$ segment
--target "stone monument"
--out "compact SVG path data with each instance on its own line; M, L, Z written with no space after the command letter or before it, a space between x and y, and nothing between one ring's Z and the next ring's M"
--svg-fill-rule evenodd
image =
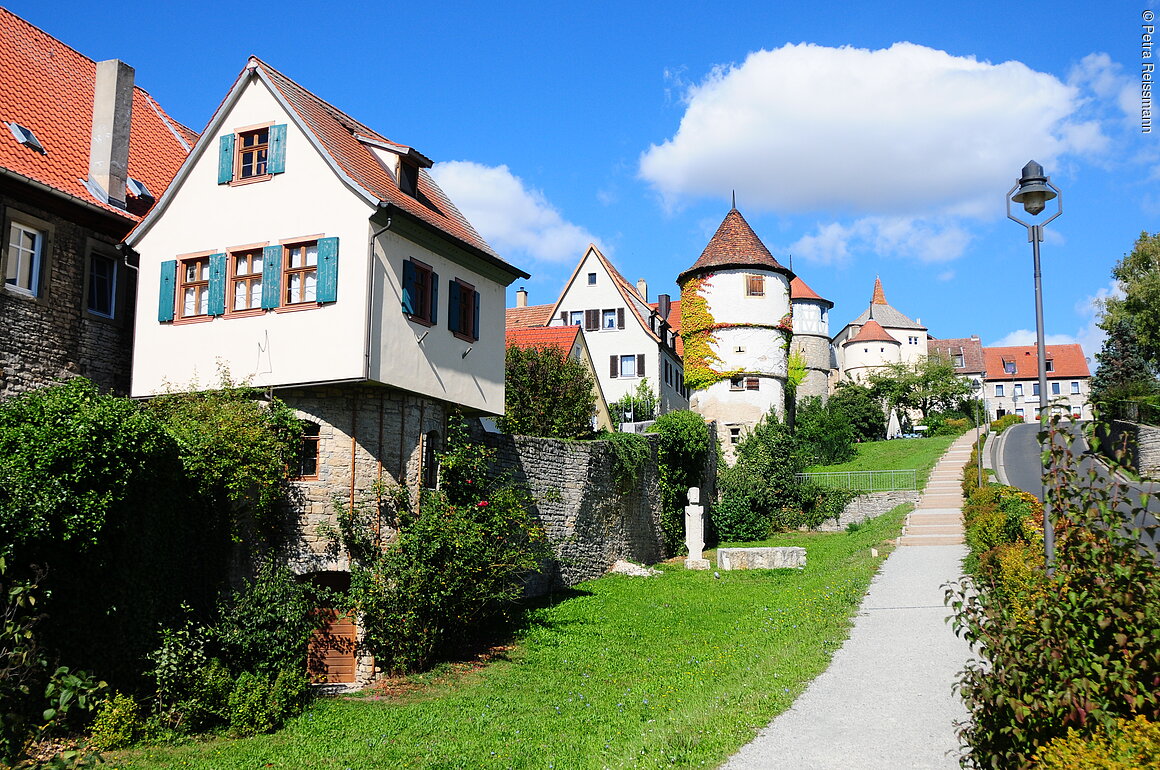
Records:
M704 540L704 507L700 503L700 490L696 487L692 487L688 489L689 504L685 508L686 545L688 553L685 563L686 569L706 570L710 569L710 562L703 558Z

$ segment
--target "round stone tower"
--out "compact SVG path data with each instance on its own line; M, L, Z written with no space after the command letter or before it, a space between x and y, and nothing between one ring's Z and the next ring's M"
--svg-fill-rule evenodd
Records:
M681 318L686 384L690 392L690 408L709 420L716 420L720 439L728 457L732 457L732 446L773 407L780 416L784 410L788 349L793 327L790 291L792 272L778 263L736 208L730 210L698 260L676 278L682 293Z
M795 275L790 285L793 320L793 337L790 351L799 353L804 357L806 365L806 376L797 389L798 398L817 396L828 399L830 372L836 365L832 356L829 332L829 312L835 304L819 296L799 277Z
M847 379L865 383L871 371L888 364L898 363L902 360L901 353L901 343L887 332L880 323L871 316L855 334L842 343L844 352L844 373Z

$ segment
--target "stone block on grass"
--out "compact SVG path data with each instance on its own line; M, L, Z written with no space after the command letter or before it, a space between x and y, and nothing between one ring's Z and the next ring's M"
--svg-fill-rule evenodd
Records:
M802 547L751 547L749 548L719 548L717 552L718 565L721 570L804 568L806 564L806 550Z

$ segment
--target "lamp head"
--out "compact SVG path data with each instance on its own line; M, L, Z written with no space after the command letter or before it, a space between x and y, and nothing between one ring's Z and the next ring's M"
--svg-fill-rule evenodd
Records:
M1017 203L1021 203L1028 214L1037 215L1044 210L1047 202L1057 197L1055 192L1047 184L1047 179L1042 166L1032 159L1022 168L1022 177L1018 180L1019 190L1010 198Z

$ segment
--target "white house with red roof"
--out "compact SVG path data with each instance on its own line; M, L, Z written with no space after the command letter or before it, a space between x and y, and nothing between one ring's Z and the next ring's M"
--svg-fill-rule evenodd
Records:
M678 334L670 320L680 310L667 294L660 295L656 303L648 302L647 287L643 279L635 285L629 283L595 245L589 245L556 302L545 311L539 306L514 308L521 318L535 319L550 327L563 326L580 326L595 366L600 387L609 405L634 392L645 381L657 396L659 413L688 408ZM625 416L613 415L613 422L624 422Z
M140 269L132 391L135 396L216 384L219 367L278 396L298 412L306 434L297 483L302 496L301 520L291 564L301 573L338 586L348 579L348 558L319 533L319 524L333 522L335 496L351 508L372 495L378 483L403 486L415 501L420 487L438 484L437 456L451 411L495 416L504 413L504 288L526 273L504 261L475 231L427 173L432 162L415 149L390 140L321 99L259 59L250 58L163 196L125 242L139 255ZM322 672L334 682L370 676L369 662L347 656Z
M880 279L876 277L870 306L834 336L832 343L836 359L839 379L851 380L865 377L871 369L893 363L916 363L928 355L928 334L920 319L912 320L888 303Z
M129 388L136 267L116 247L153 205L184 161L198 134L174 121L135 81L134 69L119 60L94 61L0 7L0 178L0 279L0 320L6 329L0 336L0 398L83 374L105 390L126 394Z
M1036 346L982 347L985 369L985 393L989 417L993 419L1009 414L1016 414L1031 419L1038 419L1042 403L1038 378L1038 356ZM1090 371L1081 346L1077 344L1046 345L1046 359L1047 399L1052 415L1070 416L1074 419L1090 419L1092 415L1089 401L1090 389Z

